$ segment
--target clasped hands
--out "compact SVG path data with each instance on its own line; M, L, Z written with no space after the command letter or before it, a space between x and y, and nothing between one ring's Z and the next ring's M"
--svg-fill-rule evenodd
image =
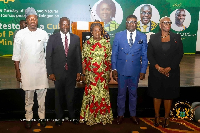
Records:
M166 67L166 68L161 67L156 64L155 68L159 71L157 72L159 72L168 77L169 77L169 73L171 69L170 67Z

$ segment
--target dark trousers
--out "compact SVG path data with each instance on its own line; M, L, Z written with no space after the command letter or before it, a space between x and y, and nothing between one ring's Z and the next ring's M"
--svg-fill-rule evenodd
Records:
M74 91L76 83L76 79L70 75L69 71L67 71L65 70L59 80L57 80L53 83L55 83L55 108L56 118L58 119L62 119L64 115L63 103L65 103L64 100L66 100L68 112L69 112L69 118L71 119L75 119L75 115L73 102L74 98Z
M128 86L129 96L129 108L130 116L136 116L136 112L137 96L137 89L138 85L139 77L124 76L119 74L118 75L118 95L117 100L118 112L118 116L123 116L125 112L125 106L126 96L127 88Z

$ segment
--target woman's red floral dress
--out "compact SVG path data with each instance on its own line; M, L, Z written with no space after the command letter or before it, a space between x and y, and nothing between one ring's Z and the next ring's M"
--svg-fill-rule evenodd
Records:
M103 38L99 41L94 40L92 36L90 39L86 41L83 45L82 56L82 60L85 65L86 65L85 70L86 79L85 84L85 90L83 98L81 111L80 116L80 123L86 122L87 125L93 125L98 123L102 123L104 126L107 122L108 123L112 124L113 116L110 101L109 91L108 84L110 76L111 60L111 47L109 42Z

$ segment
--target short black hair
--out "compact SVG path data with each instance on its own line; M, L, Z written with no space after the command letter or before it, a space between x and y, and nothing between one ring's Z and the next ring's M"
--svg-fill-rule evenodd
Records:
M128 18L133 18L137 19L138 18L134 15L130 15L126 18L126 22Z
M115 3L111 0L104 0L102 1L97 5L96 12L99 17L100 15L100 8L101 4L105 3L109 5L107 6L111 7L109 8L113 10L112 11L111 17L115 17L116 12L116 8Z
M61 19L60 17L59 25L60 23L63 19L64 19L69 21L70 23L70 19L67 17L62 17Z
M92 32L92 31L95 26L99 26L101 31L101 35L103 35L103 28L101 24L97 22L95 22L91 24L90 28L90 32Z

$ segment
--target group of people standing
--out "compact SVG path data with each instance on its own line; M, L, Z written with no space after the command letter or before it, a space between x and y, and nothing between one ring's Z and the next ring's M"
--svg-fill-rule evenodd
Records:
M38 20L36 11L32 8L27 8L25 12L27 27L17 32L14 40L13 55L12 59L15 63L16 75L17 80L21 82L22 88L25 92L26 128L31 128L31 120L33 117L33 110L32 112L34 92L36 91L39 108L38 113L41 125L46 127L45 114L45 97L48 86L48 78L54 82L55 86L55 106L56 120L55 124L59 126L62 125L62 120L64 116L63 106L64 98L66 101L70 119L74 124L85 123L90 126L99 123L104 125L108 123L112 124L113 118L108 85L110 78L110 72L112 71L113 79L118 82L118 92L117 101L118 111L117 124L121 124L124 118L127 87L129 92L129 104L130 120L135 124L139 124L139 120L136 116L137 92L139 79L144 80L149 59L150 66L149 71L149 95L154 98L155 118L155 126L159 126L159 113L161 100L164 99L165 111L165 119L163 127L168 127L169 123L169 113L171 105L173 99L179 96L180 76L180 70L179 66L183 53L183 47L180 35L170 32L171 20L167 17L161 18L159 26L162 32L152 35L147 45L147 36L137 30L137 17L134 15L129 15L126 19L126 30L116 33L112 48L109 42L103 36L103 28L100 23L96 22L90 25L91 38L83 44L82 53L80 47L80 40L78 36L70 33L70 20L66 17L62 17L59 22L60 28L60 32L54 34L49 37L45 31L37 28ZM85 88L80 115L80 120L76 119L73 105L74 89L77 81L84 80Z

